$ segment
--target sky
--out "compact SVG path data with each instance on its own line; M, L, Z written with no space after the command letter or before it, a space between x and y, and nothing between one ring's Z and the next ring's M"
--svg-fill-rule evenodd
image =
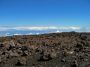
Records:
M90 0L0 0L0 26L60 26L58 27L63 26L61 27L65 26L63 27L67 26L70 27L68 26L72 27L71 26L75 27L73 26L78 27L82 27L82 29L86 28L90 28L89 25L90 27Z

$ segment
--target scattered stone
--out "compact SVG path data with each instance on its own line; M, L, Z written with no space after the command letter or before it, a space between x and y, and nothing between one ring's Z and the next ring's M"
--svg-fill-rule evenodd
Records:
M0 42L1 40L0 45L0 67L8 67L6 66L11 67L89 67L90 65L90 39L89 41L90 37L90 33L83 33L69 32L71 33L67 32L68 33L64 32L66 33L58 33L48 34L29 36L30 35L24 36L11 36L14 38L6 37L0 37Z
M17 52L9 50L11 51L8 52L11 57L18 57L19 56Z
M21 66L26 65L27 61L25 57L21 57L21 59L20 57L15 65L17 66Z
M0 47L4 47L3 43L0 43Z
M10 41L10 45L12 48L16 46L15 45L14 41Z

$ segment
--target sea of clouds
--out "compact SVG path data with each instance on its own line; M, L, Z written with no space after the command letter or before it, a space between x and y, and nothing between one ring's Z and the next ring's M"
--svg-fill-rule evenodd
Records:
M70 31L81 32L90 32L90 28L83 27L73 26L11 26L13 27L7 26L0 26L0 36L4 36L13 35L30 35L35 34L39 35L37 34L51 33L65 32L72 32Z

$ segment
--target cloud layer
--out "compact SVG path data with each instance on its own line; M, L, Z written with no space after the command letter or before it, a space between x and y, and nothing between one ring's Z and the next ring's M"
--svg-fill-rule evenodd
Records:
M90 32L90 28L83 27L71 26L59 26L61 27L53 26L44 26L46 27L40 26L33 26L35 27L25 26L24 28L24 26L10 27L2 27L4 26L0 27L0 31L10 31L13 30L11 31L16 30L20 31L18 30L23 31L30 31L28 30L32 31L30 30L35 31L39 31L52 30L56 30L65 32L66 31L71 31L84 32Z
M60 27L62 26L59 27L55 26L48 26L42 27L44 26L40 27L39 26L37 27L32 27L28 26L26 27L22 26L12 27L7 27L3 26L1 27L0 28L0 36L6 36L19 35L31 35L35 34L35 35L47 33L53 33L66 32L74 31L77 32L90 32L90 28L84 27L68 26L69 27L64 26Z
M20 26L22 27L0 27L0 31L13 30L80 30L82 28L73 26L65 27L60 27L52 26L40 27L28 27L30 26L26 27Z

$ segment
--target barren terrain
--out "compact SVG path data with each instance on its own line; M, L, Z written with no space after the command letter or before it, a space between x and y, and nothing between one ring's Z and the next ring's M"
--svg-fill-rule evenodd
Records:
M30 35L14 36L0 37L0 67L90 67L90 33L85 33L69 32L65 32L61 33L52 33L48 34L34 35Z

